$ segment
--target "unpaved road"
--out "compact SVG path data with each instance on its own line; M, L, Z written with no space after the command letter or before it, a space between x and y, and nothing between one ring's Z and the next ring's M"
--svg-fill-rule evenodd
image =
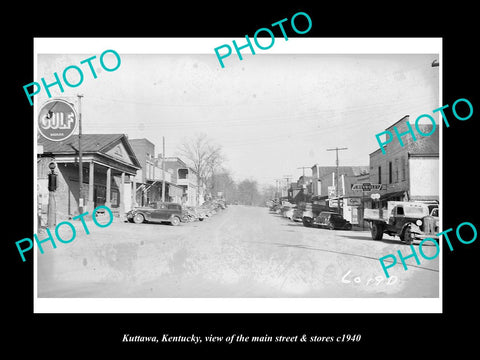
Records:
M177 227L161 224L138 224L115 222L106 228L99 228L89 222L90 235L85 235L80 223L76 223L78 237L70 244L57 244L57 249L45 247L45 254L38 253L38 297L160 297L210 298L215 297L321 297L439 297L439 257L430 261L420 258L422 263L418 266L413 258L407 259L408 271L404 270L400 263L390 269L391 278L387 281L378 260L382 256L401 250L406 255L410 254L409 247L387 236L383 241L372 241L369 231L348 231L308 228L269 212L267 208L240 206L231 206L206 221L183 224ZM433 255L437 249L433 246L424 246L425 255Z

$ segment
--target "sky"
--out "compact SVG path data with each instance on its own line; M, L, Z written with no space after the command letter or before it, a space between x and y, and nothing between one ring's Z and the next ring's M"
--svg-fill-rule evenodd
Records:
M225 60L225 68L221 69L215 54L121 54L121 65L117 70L110 72L103 70L98 61L93 63L98 77L94 80L86 64L81 66L84 71L84 81L76 88L65 87L62 94L56 85L50 89L53 97L60 97L77 104L77 94L82 94L82 133L126 133L130 139L146 138L155 144L157 154L162 152L162 136L166 141L166 156L176 156L178 147L182 142L203 132L215 143L221 146L226 159L225 166L236 180L255 179L261 184L275 185L275 180L290 174L295 181L304 172L300 167L310 167L315 164L335 166L335 152L325 150L336 147L348 147L339 153L340 165L369 165L369 154L379 148L374 136L407 114L413 122L420 114L430 114L438 121L438 113L432 115L432 110L439 107L439 68L431 66L432 61L438 58L438 54L271 54L266 53L245 56L241 62L236 56ZM39 54L37 66L37 82L43 76L47 83L53 80L53 72L62 73L67 66L77 65L92 54ZM35 99L40 105L49 99L43 90ZM104 57L107 66L115 65L115 58L110 54ZM73 83L77 82L75 71L69 71L69 80ZM311 175L310 168L305 170L305 175Z

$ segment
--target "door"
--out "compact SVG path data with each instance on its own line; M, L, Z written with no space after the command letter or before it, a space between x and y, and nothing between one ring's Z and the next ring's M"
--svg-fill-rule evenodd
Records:
M391 225L394 226L395 230L398 231L402 228L404 223L405 223L405 215L403 206L397 206L393 209L392 213L392 217L390 220Z
M165 220L166 204L165 204L161 202L156 202L155 204L155 208L152 212L151 215L152 221L155 221L160 222Z

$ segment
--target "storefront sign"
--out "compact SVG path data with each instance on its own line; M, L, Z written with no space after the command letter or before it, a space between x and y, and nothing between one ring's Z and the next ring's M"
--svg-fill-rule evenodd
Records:
M357 206L361 205L361 199L359 198L348 198L347 201L347 205L352 206Z
M42 136L51 141L61 141L67 139L75 132L78 122L78 117L73 105L64 100L58 99L46 102L41 109L38 116L38 130Z

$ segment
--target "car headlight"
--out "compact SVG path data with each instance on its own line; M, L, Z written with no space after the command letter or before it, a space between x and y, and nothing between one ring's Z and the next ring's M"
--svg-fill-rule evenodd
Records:
M423 222L421 222L423 221L419 219L416 221L416 225L419 226L421 226Z

